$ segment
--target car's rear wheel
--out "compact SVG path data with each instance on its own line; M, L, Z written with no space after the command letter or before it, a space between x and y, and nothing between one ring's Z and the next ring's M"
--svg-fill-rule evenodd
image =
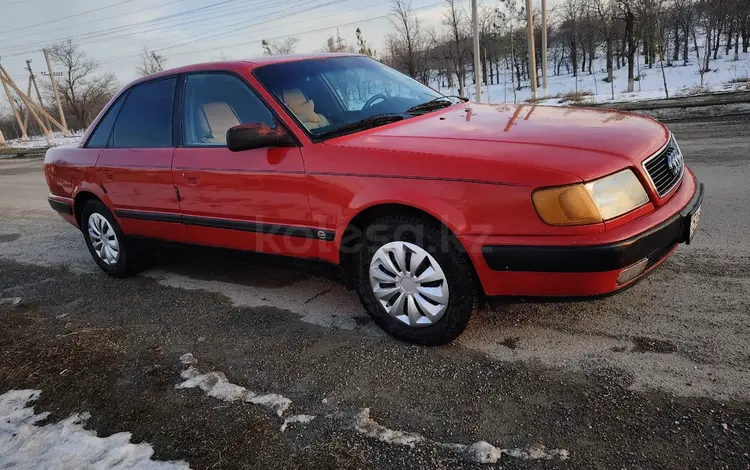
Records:
M372 223L365 231L358 258L356 280L357 292L365 308L376 323L388 333L403 340L420 344L435 345L448 343L461 334L465 328L478 299L477 286L470 261L453 235L438 225L419 217L403 216L386 216Z
M117 277L125 277L135 274L137 269L135 254L128 241L108 208L101 202L97 200L89 200L84 205L81 212L80 224L87 246L92 257L99 267L108 274Z

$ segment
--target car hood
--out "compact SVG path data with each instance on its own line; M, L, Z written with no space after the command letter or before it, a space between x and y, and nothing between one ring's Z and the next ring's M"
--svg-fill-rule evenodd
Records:
M406 151L468 157L514 165L533 166L570 174L585 180L593 179L629 166L640 169L640 163L668 142L669 132L663 124L649 118L622 112L586 108L525 105L488 105L462 104L424 115L330 141L336 145L399 151Z

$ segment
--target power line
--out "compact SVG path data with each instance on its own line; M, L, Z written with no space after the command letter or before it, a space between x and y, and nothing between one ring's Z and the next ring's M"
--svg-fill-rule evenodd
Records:
M16 4L27 3L32 0L17 0L19 1L15 1L4 3L0 3L0 7L3 7L12 5Z
M79 13L56 19L50 20L32 25L24 26L16 29L0 32L0 35L35 27L52 23L75 17L84 15L109 8L117 6L134 1L135 0L124 0L120 2Z
M124 13L119 13L98 19L97 21L103 21L114 18L119 18L137 13L141 13L142 12L185 1L186 0L174 0L169 2ZM49 33L49 32L75 28L81 26L90 25L90 20L85 22L63 26L57 28L47 29L42 32L32 32L14 36L14 39L16 39L43 34ZM20 47L29 47L25 45L23 46L13 46L14 49ZM17 3L25 3L29 0L23 0Z
M319 1L320 0L305 0L292 7L271 12L267 14L236 22L225 26L225 28L240 25L241 27L232 29L228 31L225 30L217 33L211 31L202 33L188 41L181 40L168 42L154 49L159 52L199 41L202 41L220 36L224 36L237 31L244 31L246 28L278 19L269 17L280 14L301 6ZM323 7L349 0L331 0L323 4L313 5L301 10L293 12L291 16L314 9ZM122 56L130 56L131 54L140 55L141 51L122 54ZM119 56L106 62L116 61ZM256 21L255 23L247 24L248 21ZM273 0L271 4L276 2Z
M307 34L329 30L342 27L355 25L389 17L393 14L389 13L378 16L336 25L331 25L324 27L300 32L287 34L273 37L269 37L228 45L217 46L200 50L190 50L171 55L176 56L187 54L196 54L214 51L219 48L225 49L248 45L262 42L264 40L274 40L292 36L299 36ZM101 63L106 64L127 60L138 57L141 53L132 53L129 55L124 55ZM442 5L444 2L437 2L413 9L413 11L418 11ZM190 43L185 43L175 47L179 47ZM157 49L157 51L161 51L165 49Z
M27 54L35 51L49 43L80 38L91 39L98 36L104 36L108 33L112 32L117 33L129 28L134 28L151 24L202 11L206 9L230 3L236 2L241 0L223 0L218 2L198 8L138 22L81 34L58 38L51 40L41 42L15 46L8 50L9 53L4 55L6 57L12 57ZM120 38L152 31L158 30L158 28L149 30L118 36L115 38ZM24 47L29 49L21 51ZM87 42L83 42L79 44L87 44Z

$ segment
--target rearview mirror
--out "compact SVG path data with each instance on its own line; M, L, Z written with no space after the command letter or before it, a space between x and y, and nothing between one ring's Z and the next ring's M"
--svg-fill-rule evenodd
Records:
M226 140L228 149L234 152L255 149L270 147L279 147L292 146L296 145L295 139L290 135L286 129L279 125L273 128L262 122L256 122L235 126L229 129L226 134Z

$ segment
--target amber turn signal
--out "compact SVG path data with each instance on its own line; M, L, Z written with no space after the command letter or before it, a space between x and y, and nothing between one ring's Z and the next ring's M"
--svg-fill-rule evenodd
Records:
M599 223L603 221L599 208L583 184L577 184L569 186L548 188L535 191L532 196L534 206L540 218L546 223L552 225L581 225Z

